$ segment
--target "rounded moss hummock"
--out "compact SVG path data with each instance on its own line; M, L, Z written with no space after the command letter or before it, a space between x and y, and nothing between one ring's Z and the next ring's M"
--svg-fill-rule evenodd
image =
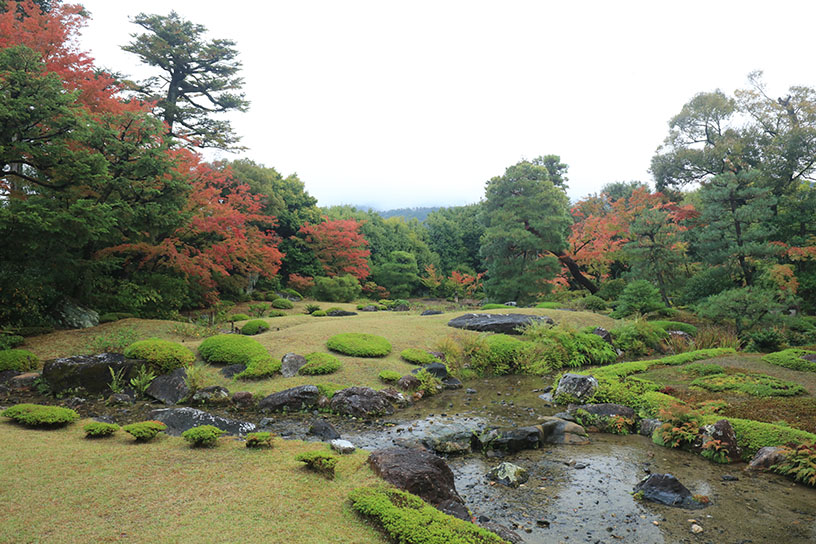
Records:
M39 365L39 360L36 355L26 350L20 349L10 349L0 351L0 371L12 370L24 372L36 369Z
M269 326L267 322L261 319L255 319L247 322L241 329L241 333L245 335L255 335L269 330Z
M207 363L230 365L240 364L249 365L250 360L256 357L268 355L267 351L258 341L248 337L234 334L223 334L207 338L199 345L198 352Z
M435 362L439 362L438 358L430 353L428 351L416 348L409 348L404 350L400 353L400 357L406 361L413 364L422 365L430 364Z
M178 368L191 366L195 360L195 355L186 347L178 343L156 338L152 338L131 343L124 351L124 355L129 358L139 359L147 361L151 367L160 374L167 374Z
M362 333L343 333L331 337L327 342L328 349L347 355L362 357L383 357L389 354L392 348L391 344L384 337Z
M13 419L16 422L31 427L60 427L71 423L79 419L79 414L74 410L67 408L55 406L49 406L33 404L18 404L3 411L0 415Z
M305 355L306 364L299 369L297 373L304 375L321 375L333 373L341 368L342 364L338 358L328 353L316 352Z

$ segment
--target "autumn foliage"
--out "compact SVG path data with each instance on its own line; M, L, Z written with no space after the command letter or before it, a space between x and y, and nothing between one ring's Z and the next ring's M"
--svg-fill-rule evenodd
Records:
M326 275L330 277L346 275L351 275L362 281L370 274L369 261L370 252L367 248L368 242L360 231L361 224L352 218L344 220L329 220L313 225L306 223L301 227L299 232L305 244L312 250L325 271Z

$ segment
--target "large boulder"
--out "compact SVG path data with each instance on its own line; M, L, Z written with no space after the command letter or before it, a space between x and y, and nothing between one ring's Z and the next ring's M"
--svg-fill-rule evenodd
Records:
M528 481L529 477L527 470L515 464L507 462L503 462L489 471L486 476L490 480L514 488Z
M529 427L508 428L500 429L492 429L479 433L473 433L473 448L484 451L493 450L510 453L515 453L523 450L540 448L543 436L541 427L535 426Z
M705 450L708 443L712 441L718 441L719 445L727 455L728 461L733 462L741 461L741 449L738 445L735 433L729 421L725 419L723 419L709 425L705 425L701 428L697 437L692 445L692 449L697 452Z
M93 310L79 306L69 301L65 301L57 308L57 319L65 328L89 328L99 325L99 314Z
M590 375L568 373L563 375L558 384L553 396L556 401L566 398L572 401L580 402L589 398L594 394L598 387L598 380L594 377Z
M641 494L644 499L671 506L696 509L704 507L705 505L694 500L690 491L671 474L652 474L642 480L635 486L634 491L637 494Z
M277 411L284 410L295 411L313 407L317 402L320 395L318 388L313 385L303 385L275 393L266 397L259 402L259 410L264 411Z
M285 377L292 377L296 375L301 367L303 367L307 362L304 356L293 353L286 353L281 360L281 374Z
M214 415L204 411L189 407L182 407L178 408L168 408L151 411L150 417L167 425L166 433L176 436L193 427L204 425L212 425L231 435L243 435L255 431L256 425L250 422L229 419Z
M613 341L611 333L607 329L600 327L595 327L590 333L600 337L607 343L610 345L613 345Z
M541 443L552 444L584 445L591 443L585 430L582 426L575 423L554 417L544 417L541 422L537 427L540 428L542 435Z
M781 463L786 459L785 450L780 447L775 447L767 446L759 449L746 468L746 470L767 470L773 465Z
M449 500L463 502L456 491L453 473L443 459L429 452L420 450L396 448L373 451L369 457L368 461L374 472L386 481L398 488L416 495L433 505Z
M543 322L551 324L555 323L550 317L522 314L465 314L449 321L447 325L456 328L481 332L492 332L508 334L522 334L520 329L532 323Z
M81 388L90 393L102 393L110 391L111 369L117 373L121 373L126 382L130 377L136 367L142 365L143 361L125 358L123 355L114 353L103 353L96 355L83 355L57 359L45 363L42 376L53 392L59 393L65 390Z
M145 393L149 397L162 402L167 405L175 405L189 395L190 391L186 379L187 376L185 368L177 368L172 373L156 377L150 384Z
M362 417L389 415L394 413L394 409L387 395L366 387L351 387L336 392L331 399L330 406L333 411L340 414Z

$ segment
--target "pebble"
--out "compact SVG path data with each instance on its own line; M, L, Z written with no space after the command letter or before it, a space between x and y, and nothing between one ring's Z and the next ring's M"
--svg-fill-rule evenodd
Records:
M703 532L704 531L702 527L701 526L696 524L692 524L691 527L691 532L695 534L699 534Z

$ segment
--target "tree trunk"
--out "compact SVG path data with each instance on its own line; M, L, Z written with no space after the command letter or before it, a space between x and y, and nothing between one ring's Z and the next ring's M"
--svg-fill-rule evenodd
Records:
M578 264L568 255L563 252L558 253L553 253L564 266L566 266L575 281L580 285L590 291L591 295L597 293L598 287L588 278L582 273Z

